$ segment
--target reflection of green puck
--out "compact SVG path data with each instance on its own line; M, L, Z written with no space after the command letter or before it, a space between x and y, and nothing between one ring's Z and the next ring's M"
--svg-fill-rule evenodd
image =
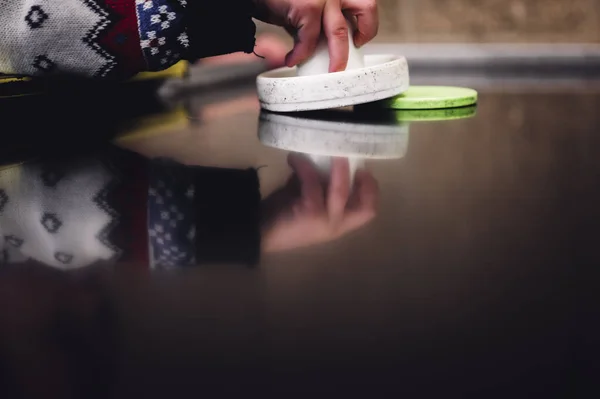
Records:
M391 110L395 114L397 122L438 121L453 120L470 118L476 115L477 105L471 105L473 106L460 107L456 108L440 109L395 110Z
M402 94L382 101L381 105L388 108L403 110L414 110L439 109L463 107L476 104L477 102L477 92L472 89L457 87L435 86L412 86Z

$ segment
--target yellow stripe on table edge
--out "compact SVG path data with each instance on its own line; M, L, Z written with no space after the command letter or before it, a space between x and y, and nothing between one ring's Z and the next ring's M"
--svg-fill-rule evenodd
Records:
M182 107L168 113L149 117L143 117L134 122L135 127L123 133L113 140L114 144L118 145L141 139L157 136L168 132L168 131L184 128L189 125L188 112ZM33 158L10 164L0 165L0 172L23 165L36 160Z
M143 72L136 75L129 80L132 82L158 79L179 78L183 78L186 74L188 70L189 64L187 61L181 61L171 67L162 71L152 72ZM4 76L0 75L0 84L21 83L34 81L34 78L23 76L16 76L8 75ZM4 96L0 94L0 98L20 97L29 95L33 95L41 93L40 91L35 91L29 92L25 91L22 93L12 94Z
M131 79L131 81L148 80L152 79L171 78L179 77L180 78L185 76L188 70L189 63L186 61L181 61L176 64L162 71L152 72L143 72L138 74Z
M12 76L8 75L10 76L3 76L5 77L0 76L0 84L6 83L19 82L27 81L31 81L32 79L28 77Z
M177 109L166 114L157 115L150 117L143 117L134 122L135 127L117 137L113 142L115 145L123 144L141 139L157 136L168 132L169 131L184 128L189 125L189 120L187 111L183 108ZM17 167L35 160L35 158L4 165L0 164L0 172Z
M166 113L140 118L134 122L135 127L123 133L113 140L114 144L119 144L160 135L172 130L184 128L189 125L189 117L185 107L181 106Z
M18 167L26 163L32 161L30 160L26 161L24 161L17 163L4 165L0 165L0 172L3 172L10 169Z

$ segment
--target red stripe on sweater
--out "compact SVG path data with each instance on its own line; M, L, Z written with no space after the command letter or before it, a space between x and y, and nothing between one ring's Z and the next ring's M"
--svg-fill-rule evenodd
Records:
M137 269L148 270L150 261L149 258L149 243L147 218L148 184L147 163L142 157L136 156L126 158L120 166L126 175L123 183L117 195L118 195L123 224L122 229L122 242L124 253L120 262L125 263L130 267Z
M117 65L114 73L123 77L130 77L146 69L146 65L140 44L140 40L135 0L97 0L110 14L111 24L101 35L97 42L108 52L116 57Z

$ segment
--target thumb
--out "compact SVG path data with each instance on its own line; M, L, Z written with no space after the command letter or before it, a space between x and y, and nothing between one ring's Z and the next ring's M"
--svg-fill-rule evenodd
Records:
M292 67L303 62L313 54L319 41L321 32L321 25L320 16L315 18L310 19L303 25L299 28L294 36L295 44L294 42L294 47L287 55L285 61L287 67Z

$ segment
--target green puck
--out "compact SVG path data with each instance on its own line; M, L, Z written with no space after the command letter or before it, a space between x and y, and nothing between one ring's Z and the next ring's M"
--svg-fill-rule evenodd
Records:
M469 106L477 103L477 92L473 89L458 87L436 86L411 86L407 91L397 96L382 101L380 105L388 108L402 110L424 110L454 108Z
M470 118L476 115L477 105L473 105L471 106L443 109L426 109L404 110L392 110L389 112L394 112L395 118L398 122L410 122L445 121Z

